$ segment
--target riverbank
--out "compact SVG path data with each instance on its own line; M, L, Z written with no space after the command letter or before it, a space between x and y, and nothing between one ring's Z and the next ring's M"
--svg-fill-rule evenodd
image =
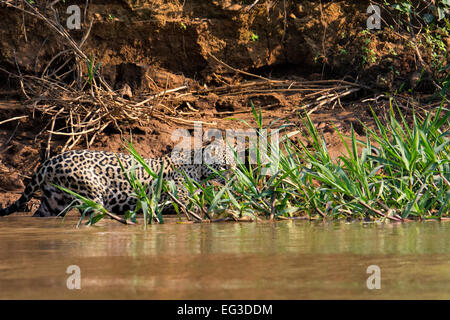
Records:
M256 126L251 104L261 111L264 128L278 118L282 124L292 125L307 135L312 133L302 119L308 114L318 136L324 138L330 158L335 159L348 150L345 144L353 134L356 140L364 140L368 129L377 129L377 116L385 127L393 104L404 114L409 126L413 114L434 114L441 103L448 111L448 57L446 47L449 42L446 4L440 0L434 8L418 1L417 6L378 4L381 11L381 29L367 29L369 0L357 3L345 1L327 3L312 1L299 4L293 1L243 3L207 1L165 2L158 0L135 2L118 0L103 4L90 4L87 8L84 1L73 2L80 10L80 29L70 29L64 1L50 7L25 1L15 4L10 1L0 1L1 33L0 76L2 81L0 109L0 201L4 206L18 197L36 166L48 157L69 149L90 149L126 152L121 142L133 136L133 146L146 158L169 153L176 143L171 138L176 129L193 130L194 122L201 122L203 131L246 128L228 117L238 118ZM309 146L307 136L298 133L292 140ZM422 194L410 184L407 198ZM316 214L325 215L329 208L316 206ZM374 208L385 215L393 208Z

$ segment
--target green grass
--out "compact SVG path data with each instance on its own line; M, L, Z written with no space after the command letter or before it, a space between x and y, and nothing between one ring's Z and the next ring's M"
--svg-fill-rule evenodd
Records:
M217 185L208 180L200 182L190 179L187 175L184 183L190 195L186 210L199 213L200 218L207 219L231 218L235 220L270 218L286 219L290 217L305 216L314 219L352 219L370 221L403 221L407 219L436 219L448 216L450 208L449 111L442 106L424 117L414 114L407 120L392 99L389 118L384 122L372 111L375 122L375 129L364 126L368 136L363 140L358 140L352 127L350 137L345 137L336 129L346 150L336 160L331 157L325 141L307 115L302 118L306 133L303 139L294 140L286 136L282 140L277 159L280 165L270 176L262 173L270 164L263 161L260 150L256 150L256 164L251 166L240 161L235 152L236 166L228 173L216 172L226 180L225 184ZM162 222L162 209L169 203L161 203L161 193L169 191L176 197L177 191L173 183L162 178L163 167L157 175L147 165L129 142L127 149L154 179L151 185L141 185L132 168L127 171L122 167L124 175L133 188L139 206L125 217L134 221L138 211L143 211L145 223ZM106 216L104 210L88 199L77 197L83 203L81 212L89 212L88 207L97 214L90 218L88 224L93 224ZM261 114L252 106L258 134L263 131ZM179 213L179 206L175 203L174 208ZM152 191L149 197L148 189Z
M347 151L336 159L332 159L324 139L320 136L310 118L306 116L303 120L309 142L309 149L302 141L298 141L299 148L290 139L285 139L279 155L279 169L270 176L261 175L263 166L258 152L257 166L249 167L239 162L232 179L221 191L220 197L209 204L216 208L220 208L222 212L232 214L234 218L241 218L245 215L252 217L291 217L297 215L307 215L313 218L339 219L344 218L370 220L387 219L398 221L407 218L438 218L448 215L450 194L449 134L448 130L449 112L441 108L433 117L430 112L422 121L416 115L412 115L412 123L408 125L402 113L391 104L390 120L385 124L373 113L377 128L373 130L366 127L367 139L359 142L352 127L349 143L337 130ZM262 122L255 113L255 119L259 127Z
M401 120L397 120L392 108L389 121L385 126L374 113L377 131L366 128L368 133L366 141L358 141L352 128L351 142L349 146L342 137L347 152L335 162L330 159L324 141L319 137L308 118L308 130L313 139L314 153L310 153L303 145L303 150L310 165L306 172L307 178L304 186L309 194L311 207L316 206L331 217L343 217L372 219L381 217L396 220L415 217L428 218L442 217L448 213L450 195L449 182L450 174L448 137L448 111L443 116L441 108L433 118L429 113L424 120L420 120L414 115L411 129L399 110ZM318 188L314 187L314 180L319 183Z
M86 61L87 73L87 81L91 86L97 73L101 65L101 62L95 64L95 57L91 55L90 56Z

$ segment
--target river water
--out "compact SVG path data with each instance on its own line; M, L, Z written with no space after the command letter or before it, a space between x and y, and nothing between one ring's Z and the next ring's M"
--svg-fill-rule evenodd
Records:
M230 299L429 299L450 299L450 222L418 222L399 224L377 224L295 221L244 223L177 224L172 217L166 224L149 226L145 231L142 226L125 226L109 220L101 221L98 226L75 228L77 218L33 218L25 216L8 216L0 219L0 299ZM368 290L367 280L372 274L367 274L367 268L372 265L379 266L381 289ZM67 289L67 279L75 274L67 274L67 268L74 265L80 268L80 289Z

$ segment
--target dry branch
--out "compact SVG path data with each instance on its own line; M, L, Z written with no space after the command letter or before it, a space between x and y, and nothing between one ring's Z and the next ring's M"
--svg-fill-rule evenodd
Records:
M20 120L21 119L29 117L26 115L24 116L20 116L11 118L1 121L0 120L0 125L1 125L8 122L16 120Z

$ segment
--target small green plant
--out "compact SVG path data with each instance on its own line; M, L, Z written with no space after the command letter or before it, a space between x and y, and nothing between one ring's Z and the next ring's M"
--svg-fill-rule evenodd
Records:
M180 22L180 25L181 29L186 30L187 28L186 24L184 22Z
M389 48L389 53L393 55L393 56L397 56L398 54L394 48Z
M392 8L404 14L406 14L408 15L413 13L413 6L409 0L408 1L404 1L398 4L392 4Z
M369 36L363 39L363 43L361 47L361 56L363 65L370 63L371 64L375 63L377 60L377 58L375 50L371 49L369 46L372 41L370 37L370 31L366 29L362 31L361 30L360 34L365 36Z
M249 38L250 40L254 42L258 40L259 40L259 36L256 34L252 32L251 31Z
M370 35L370 30L369 29L365 29L361 31L360 34L363 35Z
M98 71L101 65L101 62L100 62L95 65L95 57L92 55L90 55L86 62L87 66L87 75L88 79L87 80L90 85L92 85L94 78Z
M367 47L363 47L362 50L362 60L363 64L371 63L372 64L376 62L377 60L376 54L374 50Z

